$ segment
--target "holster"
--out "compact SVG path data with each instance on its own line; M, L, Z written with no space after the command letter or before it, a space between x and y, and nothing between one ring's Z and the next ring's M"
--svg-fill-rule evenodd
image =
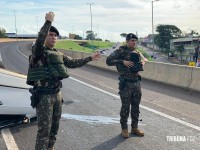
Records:
M123 90L124 86L125 88L126 80L122 77L121 76L117 79L119 79L119 89L120 91Z
M37 91L32 88L30 88L29 91L32 95L31 94L30 101L31 99L31 104L32 108L35 108L39 102L39 96L37 92Z

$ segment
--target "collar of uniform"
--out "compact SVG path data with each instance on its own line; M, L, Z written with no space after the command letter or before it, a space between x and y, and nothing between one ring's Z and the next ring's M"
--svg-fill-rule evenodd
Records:
M45 45L45 49L55 51L57 50L54 48L50 48L46 46Z
M131 51L137 51L133 48L134 49L129 48L126 44L126 48Z

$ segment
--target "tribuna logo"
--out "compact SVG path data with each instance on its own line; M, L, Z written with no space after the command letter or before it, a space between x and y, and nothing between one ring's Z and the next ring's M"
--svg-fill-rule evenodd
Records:
M166 136L168 142L194 142L195 138L194 136L181 136L177 135L175 136Z

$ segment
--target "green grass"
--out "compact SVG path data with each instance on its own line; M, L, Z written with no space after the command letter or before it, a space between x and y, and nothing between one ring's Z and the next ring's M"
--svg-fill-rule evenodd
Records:
M143 49L139 48L137 48L144 56L146 58L150 61L153 61L153 57L152 59L151 56L146 53Z
M113 42L109 42L97 41L74 41L68 40L64 40L62 41L57 41L56 46L55 44L55 48L61 49L72 50L79 51L90 52L94 52L94 51L99 49L102 48L109 48L113 46L114 44ZM78 44L81 44L85 46L81 46Z
M110 42L96 41L89 41L86 43L88 43L87 47L92 47L92 45L94 49L107 48L108 48L112 47L115 43L114 42Z
M93 52L98 49L103 48L103 49L112 47L115 43L113 42L94 41L79 41L63 40L61 41L57 41L55 48L69 50L79 51L92 53ZM153 60L145 51L140 48L137 49L150 61L154 61ZM81 46L78 44L82 44L86 46Z
M92 52L92 49L85 47L80 46L79 44L73 41L67 40L63 40L65 41L57 41L57 42L55 46L55 48L69 50L83 51L86 52Z

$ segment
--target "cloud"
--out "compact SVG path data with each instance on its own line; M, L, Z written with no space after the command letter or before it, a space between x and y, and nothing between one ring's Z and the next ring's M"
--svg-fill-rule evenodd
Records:
M92 10L93 30L101 36L101 38L109 38L119 40L123 40L120 36L121 33L137 32L139 36L146 36L152 32L152 9L151 0L104 0L70 0L66 1L60 0L45 0L47 1L37 0L1 0L0 3L1 7L0 14L0 25L6 27L6 31L12 32L15 31L15 22L14 9L16 12L16 24L18 32L27 33L36 33L38 28L42 26L45 20L45 13L49 11L54 11L56 15L53 24L59 29L61 34L67 34L73 32L82 36L85 31L90 30L91 26L90 9L89 5L85 3L95 3L91 5ZM175 25L182 30L189 28L196 30L200 32L199 20L200 16L200 5L198 0L162 0L153 3L154 17L154 25L163 24L168 24Z

